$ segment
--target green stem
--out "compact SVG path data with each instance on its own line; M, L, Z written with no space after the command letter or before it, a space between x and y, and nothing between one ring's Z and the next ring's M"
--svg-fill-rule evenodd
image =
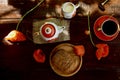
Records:
M44 0L41 0L38 4L28 11L22 16L16 27L16 29L17 31L20 24L26 15L30 13L31 12L41 4Z
M90 40L93 46L96 47L92 39L92 35L90 29L90 11L88 14L88 28L90 32L90 37L89 35L90 39Z

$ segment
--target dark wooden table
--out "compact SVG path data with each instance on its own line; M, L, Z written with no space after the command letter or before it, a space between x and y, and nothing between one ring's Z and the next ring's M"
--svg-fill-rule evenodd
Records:
M95 15L90 17L91 22L91 30L93 38L94 43L107 43L110 47L110 51L109 55L105 58L102 58L99 62L97 59L95 55L96 48L91 44L89 36L84 33L86 29L87 30L88 30L87 17L81 17L76 15L72 20L71 18L70 27L70 40L56 43L42 44L34 44L32 41L28 40L22 43L16 44L11 46L7 46L2 43L2 39L12 30L16 28L17 23L12 23L0 24L0 80L6 80L4 79L11 80L89 80L120 80L120 50L120 33L117 38L112 41L106 42L99 40L95 35L92 28L96 19L100 16L101 16L101 14L97 14ZM86 50L85 54L83 57L83 63L81 68L79 72L73 76L67 78L59 76L55 73L53 71L50 66L49 61L49 57L50 53L54 47L62 43L70 43L76 45L84 45ZM26 29L32 32L32 22L34 18L44 19L46 17L45 16L37 14L39 13L41 14L43 10L41 11L38 10L43 9L43 7L37 9L26 17L21 24L20 27L21 28L26 30ZM45 63L37 63L33 58L33 54L34 50L38 49L38 48L42 49L44 52L46 56L46 59ZM23 7L21 7L18 5L16 6L23 9ZM26 10L23 10L23 14L24 12ZM34 2L33 6L35 4Z

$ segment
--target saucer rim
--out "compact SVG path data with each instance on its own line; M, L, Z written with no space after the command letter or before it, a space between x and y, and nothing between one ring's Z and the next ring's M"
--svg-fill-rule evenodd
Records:
M97 31L97 29L96 28L100 26L102 23L103 22L108 19L109 19L113 20L119 24L118 20L114 17L112 16L106 15L102 15L104 16L101 16L95 21L93 29L95 34L97 38L103 41L112 41L113 40L118 36L119 32L119 30L117 34L116 32L116 35L109 37L111 36L107 36L102 33L102 31ZM104 19L103 20L103 21L100 20ZM101 22L100 23L100 21L101 21ZM99 24L98 25L98 23L99 23Z

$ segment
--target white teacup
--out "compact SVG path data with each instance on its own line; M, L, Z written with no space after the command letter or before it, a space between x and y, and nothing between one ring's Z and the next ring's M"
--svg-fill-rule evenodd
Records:
M118 34L120 29L119 28L119 22L112 19L108 19L102 22L104 23L101 24L101 28L98 28L98 30L102 30L101 31L104 35L108 37L112 37Z
M62 13L64 17L64 18L69 19L70 19L76 15L76 9L81 5L77 4L79 5L75 5L71 2L65 2L62 6Z

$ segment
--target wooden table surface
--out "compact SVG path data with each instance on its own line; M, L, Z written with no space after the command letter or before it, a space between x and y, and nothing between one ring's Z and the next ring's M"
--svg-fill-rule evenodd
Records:
M87 16L82 16L84 17L78 16L76 15L75 17L70 20L70 40L56 43L42 44L34 44L32 41L28 40L22 43L17 44L10 46L5 45L2 43L2 39L12 30L16 28L17 23L10 23L0 24L0 80L6 80L4 79L13 80L89 80L120 80L120 50L120 33L117 38L112 41L105 42L98 39L95 35L92 28L96 19L102 15L100 14L94 14L96 15L90 17L91 22L91 30L94 43L107 43L110 47L110 51L109 55L105 58L100 59L102 60L97 60L95 53L96 49L91 43L90 40L89 36L84 33L86 29L88 31ZM65 78L66 77L62 77L53 72L53 71L50 66L49 61L49 57L50 53L54 47L63 43L70 43L76 45L84 45L86 50L85 54L83 57L83 63L81 68L78 73L73 76ZM28 30L31 32L30 35L31 39L32 29L32 23L34 18L44 19L45 18L44 12L44 10L42 6L41 6L33 12L28 15L23 21L20 26L20 30ZM46 60L45 63L38 63L34 60L33 55L34 50L38 49L38 48L42 49L44 52L46 56ZM24 14L27 9L26 7L21 7L20 7L23 4L20 4L20 6L18 5L16 7L21 9L21 14ZM33 5L37 3L36 2L32 4L31 2L29 3ZM29 6L28 9L32 7L33 6ZM114 16L117 18L119 17ZM30 2L27 0L26 0L26 1ZM12 3L13 2L9 3L12 4Z

